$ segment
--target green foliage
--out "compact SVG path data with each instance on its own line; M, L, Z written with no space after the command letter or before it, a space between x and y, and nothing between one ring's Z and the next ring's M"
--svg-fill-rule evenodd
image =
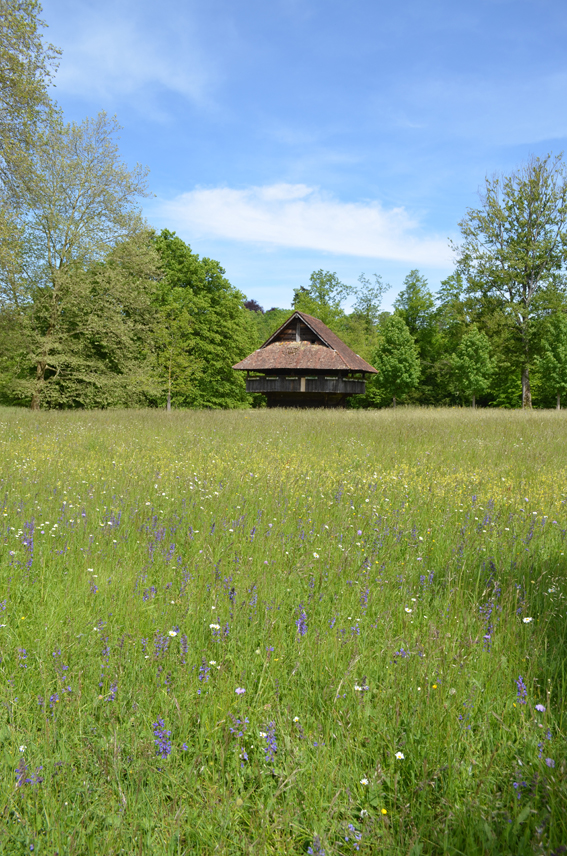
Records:
M468 210L460 225L463 243L455 248L458 254L458 267L466 280L469 293L480 303L485 302L500 310L510 326L514 344L514 361L522 376L524 406L531 406L530 371L534 356L534 336L538 313L549 308L549 293L566 290L562 277L567 259L567 175L560 155L553 158L549 155L542 159L534 157L524 167L508 176L486 179L482 208Z
M381 338L373 356L373 364L378 372L375 389L379 390L380 397L393 400L394 407L399 399L415 388L419 380L420 374L419 355L414 341L406 324L400 315L394 314L386 319L381 329Z
M564 617L567 448L564 442L565 414L397 408L374 412L46 412L0 411L2 501L0 515L0 785L4 809L0 838L1 854L128 854L224 856L325 853L396 856L524 856L559 853L567 837L567 782L565 722L567 627Z
M561 397L567 394L567 318L563 312L556 312L548 319L543 340L541 344L542 354L537 360L537 367L544 393L547 392L556 397L558 409L560 405Z
M48 286L35 289L33 302L21 312L6 310L0 314L0 352L8 369L2 389L4 401L27 404L34 395L48 408L139 406L148 403L156 394L153 356L156 313L151 304L159 269L159 260L148 232L141 233L117 245L104 262L95 263L86 269L64 269L55 276L55 289ZM39 378L37 365L45 360L46 353L48 358Z
M452 366L453 380L457 393L472 398L472 406L475 407L476 397L488 392L493 371L493 365L490 353L490 343L485 333L472 326L462 339L452 359Z
M40 18L41 6L36 0L0 0L0 267L5 269L17 267L17 249L21 236L18 225L19 203L17 188L23 175L29 177L31 173L30 157L35 147L38 135L56 112L47 92L56 66L55 60L60 51L42 41L42 29L45 25Z
M19 315L19 323L26 332L28 356L33 359L35 368L33 378L23 377L34 410L43 405L65 407L74 396L41 400L49 381L74 364L83 375L84 358L76 355L75 339L83 334L79 328L71 334L73 319L64 314L79 306L94 267L107 260L119 244L132 240L145 230L135 203L145 192L145 171L138 166L131 172L120 160L115 138L119 128L117 122L102 113L95 119L66 125L54 116L45 133L38 136L31 160L15 173L13 187L20 219L17 261L12 256L0 270L1 306ZM144 239L132 243L130 247L143 245Z
M294 290L294 297L292 303L294 309L315 316L333 330L339 326L344 314L341 304L352 291L350 287L341 282L336 274L321 269L311 274L309 287L301 287Z
M404 278L404 287L394 302L395 311L404 321L412 336L417 340L422 336L426 337L428 331L430 330L434 307L434 299L428 287L427 280L415 268Z
M162 263L164 274L157 288L156 306L160 313L160 331L157 342L162 391L159 403L164 403L169 373L171 365L171 393L173 406L199 408L230 408L248 406L249 400L241 373L233 371L232 366L255 349L256 333L250 312L243 307L244 296L230 285L220 264L208 258L201 259L174 233L164 230L156 239L156 247Z

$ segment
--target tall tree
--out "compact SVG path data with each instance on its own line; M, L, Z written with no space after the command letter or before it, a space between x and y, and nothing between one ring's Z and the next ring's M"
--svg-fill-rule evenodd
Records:
M420 385L411 396L412 402L420 404L435 400L438 383L439 339L434 297L429 288L427 280L418 270L414 269L404 278L404 287L394 303L395 312L404 320L417 345L420 362Z
M244 308L245 296L232 286L225 276L225 271L217 261L198 257L180 237L165 229L156 239L156 246L163 264L164 275L157 289L156 305L161 315L162 332L158 335L159 365L164 389L169 386L169 375L171 369L171 399L174 405L186 407L231 408L247 406L249 401L241 373L233 371L232 366L252 351L256 345L256 333L251 312Z
M17 270L6 264L0 271L0 284L5 304L22 312L33 304L32 319L36 319L30 354L35 366L35 386L31 396L31 409L39 409L46 379L59 371L63 358L65 323L62 314L68 295L80 279L78 275L106 259L116 246L140 233L144 228L137 205L139 197L146 193L146 171L138 165L131 171L121 162L115 138L119 128L117 120L102 113L96 118L66 125L54 117L46 133L38 139L32 158L32 170L27 165L15 174L12 189L22 214L21 227L24 239L21 243Z
M551 294L558 288L564 288L559 275L564 270L567 259L567 175L561 156L533 157L524 167L508 176L487 178L481 207L468 210L460 225L463 242L455 246L458 269L465 277L470 294L504 313L513 329L517 364L522 378L522 405L531 408L530 368L534 357L534 322L549 303Z
M403 318L395 314L386 319L381 329L381 340L373 355L373 364L378 373L376 385L383 395L390 399L395 407L399 398L414 389L420 378L420 368L418 352L413 338Z
M310 274L310 282L308 287L302 286L294 290L294 295L292 303L294 309L310 314L318 318L331 328L337 330L345 314L341 304L352 293L352 288L340 281L336 273L320 269Z
M17 215L17 196L13 193L16 176L31 168L30 163L38 134L54 112L54 106L49 96L49 90L59 51L51 45L43 43L42 30L45 25L40 18L41 6L36 0L0 0L0 264L6 270L12 270L12 289L14 285L14 275L18 267L17 250L21 235Z
M457 393L471 397L473 410L476 406L476 397L488 391L493 370L493 365L490 353L490 343L485 333L472 326L470 330L466 333L453 356L452 363L453 377Z
M435 304L433 296L429 289L427 279L414 268L404 279L404 287L394 302L394 309L403 319L410 332L416 341L426 333L430 328Z
M96 262L87 269L76 268L64 278L59 289L57 318L54 323L51 294L48 290L38 291L32 304L26 307L20 319L20 337L4 343L5 362L10 354L12 366L3 388L3 398L13 403L23 403L38 391L37 375L32 362L43 343L47 327L55 323L50 336L51 360L43 375L39 396L43 407L69 408L78 407L140 406L152 403L157 393L154 353L156 326L152 297L159 272L159 261L150 233L141 233L115 247L103 262Z
M536 360L537 369L540 375L543 388L556 397L556 408L561 410L561 396L567 395L567 316L561 311L553 313L549 320L542 341L542 353Z

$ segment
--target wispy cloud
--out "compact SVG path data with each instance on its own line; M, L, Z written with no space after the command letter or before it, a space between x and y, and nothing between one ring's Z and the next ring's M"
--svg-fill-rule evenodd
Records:
M156 212L161 220L196 237L220 238L240 242L271 244L275 246L310 249L344 255L402 261L409 263L445 266L452 259L447 240L439 236L423 234L419 223L402 208L385 209L379 202L343 202L305 184L281 183L244 189L218 188L193 190L159 204Z
M155 109L156 95L165 91L174 93L200 103L207 101L215 81L215 71L213 65L201 48L199 40L186 19L178 30L173 32L162 23L152 30L142 18L136 16L134 9L128 10L118 5L113 7L102 4L88 10L79 5L69 9L69 17L58 24L50 35L55 42L59 36L65 52L56 79L57 88L62 92L88 99L112 103L122 99L142 105L152 101L151 107Z

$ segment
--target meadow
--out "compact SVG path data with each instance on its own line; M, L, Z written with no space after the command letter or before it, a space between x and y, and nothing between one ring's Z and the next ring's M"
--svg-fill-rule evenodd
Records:
M399 409L389 411L63 412L0 410L0 854L18 854L341 854L558 854L567 852L567 772L565 732L567 413Z

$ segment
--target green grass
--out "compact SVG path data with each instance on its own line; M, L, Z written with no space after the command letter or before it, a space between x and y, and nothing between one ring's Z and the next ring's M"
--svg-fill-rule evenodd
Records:
M548 854L567 844L567 776L565 731L567 418L563 413L398 410L394 412L210 412L0 413L0 854L74 854L439 854ZM170 753L161 758L153 728L162 719Z

